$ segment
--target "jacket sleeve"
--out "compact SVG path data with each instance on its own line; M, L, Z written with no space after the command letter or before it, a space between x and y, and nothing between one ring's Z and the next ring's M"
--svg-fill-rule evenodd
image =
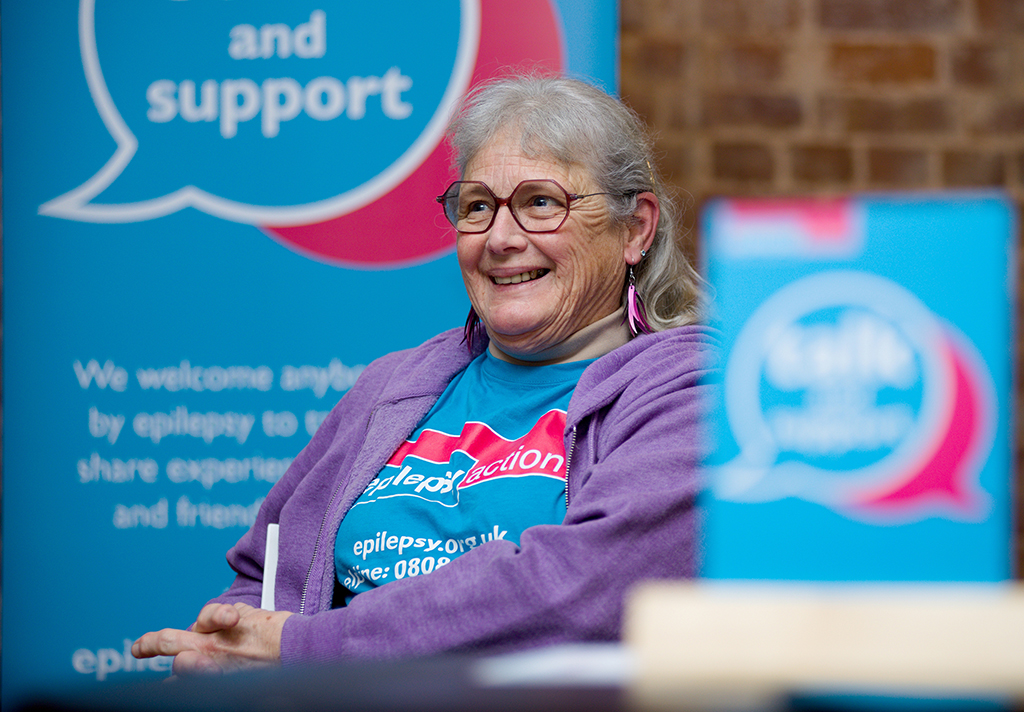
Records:
M446 652L497 651L569 641L613 640L619 636L624 593L641 579L689 577L696 573L698 560L696 496L699 490L698 469L705 443L701 430L707 394L706 348L694 343L681 355L679 348L654 348L644 358L621 364L623 386L612 393L577 426L569 475L570 500L564 524L535 526L524 532L520 544L498 540L477 547L429 575L395 581L355 597L349 606L308 615L293 615L286 621L282 638L283 664L351 658L390 658Z
M346 457L350 460L365 431L367 419L390 374L408 352L395 352L371 363L353 386L334 407L308 444L291 464L280 480L274 484L260 508L253 525L227 553L227 561L237 574L233 585L224 593L208 603L228 603L243 602L259 608L261 601L267 525L282 522L282 513L300 488L313 486L308 477L316 468L334 471L346 468ZM299 528L311 529L318 522L304 521L299 526L290 521L287 532L282 525L278 577L278 610L294 610L299 593L294 585L282 585L282 578L301 576L295 572L309 556L303 549L303 541L316 538L306 532L294 531ZM340 453L332 446L336 441L354 444Z
M279 522L282 508L314 465L323 458L335 436L344 413L346 404L344 397L334 408L306 447L292 463L279 481L274 484L259 510L254 524L227 553L227 561L236 574L234 582L226 592L213 599L208 603L229 603L242 602L258 608L261 604L267 526Z

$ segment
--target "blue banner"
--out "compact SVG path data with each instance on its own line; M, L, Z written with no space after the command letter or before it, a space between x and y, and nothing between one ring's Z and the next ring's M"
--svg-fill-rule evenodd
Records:
M414 345L464 321L468 305L453 252L454 237L433 199L452 179L443 134L452 104L473 84L513 67L567 72L616 89L617 4L568 0L396 2L367 6L338 1L99 0L29 3L2 3L4 242L3 704L7 705L44 686L99 683L167 673L169 660L134 661L127 651L131 640L147 630L190 624L202 604L233 579L223 554L250 525L265 494L367 363L381 354Z
M903 196L869 196L828 200L718 200L704 212L706 256L726 351L722 397L713 409L712 426L717 450L708 470L705 576L716 578L906 581L1000 581L1012 576L1011 372L1015 218L1009 201L994 193Z

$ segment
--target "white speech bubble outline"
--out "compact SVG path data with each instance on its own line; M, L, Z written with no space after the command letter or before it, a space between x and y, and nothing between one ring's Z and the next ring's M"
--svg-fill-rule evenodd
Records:
M848 270L837 270L813 274L784 286L761 304L744 325L731 351L724 378L726 416L741 452L731 461L713 470L713 488L718 498L734 501L770 501L792 496L825 505L841 504L857 493L885 482L896 471L906 469L920 459L922 449L948 419L951 406L947 385L952 382L951 361L940 352L945 340L939 320L912 292L890 280L871 273ZM839 482L832 471L797 462L776 463L778 449L764 419L759 396L760 367L773 339L803 315L835 306L860 306L880 314L901 328L922 360L922 402L914 429L893 452L872 465L845 473Z
M362 185L331 198L296 206L258 206L225 199L190 185L158 198L123 204L94 204L89 202L112 184L131 161L138 147L138 140L127 126L112 100L100 67L95 37L95 0L79 0L79 37L82 60L90 93L104 124L117 145L114 154L95 175L78 187L41 205L38 214L84 222L105 223L126 223L154 219L191 207L229 221L254 225L294 226L321 222L363 207L390 191L412 173L440 143L453 106L466 91L475 65L480 33L480 0L460 0L460 33L454 69L438 108L417 140L389 167Z

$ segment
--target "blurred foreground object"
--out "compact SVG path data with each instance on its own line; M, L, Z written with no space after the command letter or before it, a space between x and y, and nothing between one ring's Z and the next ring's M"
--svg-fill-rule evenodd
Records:
M637 676L630 691L633 703L641 709L747 708L766 709L785 702L792 695L813 695L821 709L837 694L971 701L996 701L1019 708L1024 702L1024 589L1017 585L847 584L713 583L649 583L634 593L627 610L625 640L634 655Z
M714 290L713 323L721 328L726 349L724 384L712 421L715 452L707 467L707 534L704 577L815 580L994 581L1011 577L1011 374L1016 221L1009 201L996 193L867 196L822 200L717 200L703 213L706 271Z

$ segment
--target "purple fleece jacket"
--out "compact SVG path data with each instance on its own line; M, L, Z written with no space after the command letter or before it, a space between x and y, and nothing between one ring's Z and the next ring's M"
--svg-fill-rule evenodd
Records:
M373 362L347 392L266 499L253 526L228 553L228 561L238 574L232 588L214 601L260 605L266 525L280 523L279 562L276 585L276 609L295 612L284 624L281 649L283 665L356 658L394 658L446 652L504 651L562 642L615 640L619 634L625 590L642 579L692 577L698 566L697 468L704 451L702 425L708 377L714 358L713 336L702 327L683 327L637 338L594 362L584 371L568 407L565 437L568 471L568 509L563 525L538 525L524 531L519 545L499 539L474 548L431 574L394 581L356 597L348 607L332 609L335 536L343 516L397 448L415 428L451 380L477 354L468 354L459 329L445 332L414 349L392 353Z

